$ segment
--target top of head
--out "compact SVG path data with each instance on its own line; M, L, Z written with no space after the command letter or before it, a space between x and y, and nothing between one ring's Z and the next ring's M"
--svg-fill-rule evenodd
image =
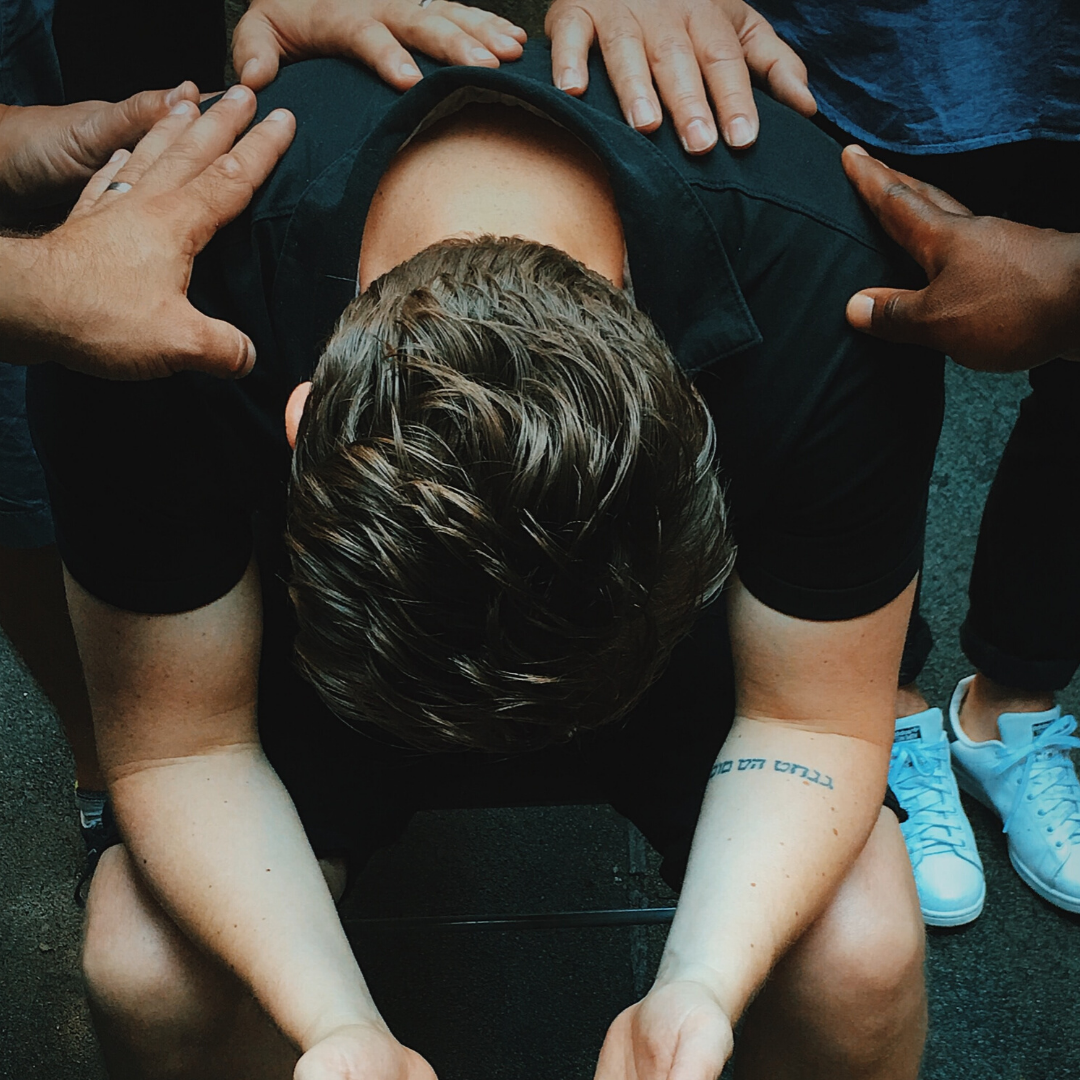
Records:
M558 250L523 240L487 237L434 244L379 279L346 310L320 362L300 429L290 490L288 526L300 665L332 709L347 722L375 722L417 746L501 750L537 747L623 715L656 677L701 605L720 585L732 565L721 488L713 467L713 432L709 415L649 320L616 287Z

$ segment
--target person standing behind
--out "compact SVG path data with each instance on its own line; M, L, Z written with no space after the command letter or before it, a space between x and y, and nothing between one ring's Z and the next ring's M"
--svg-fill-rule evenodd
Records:
M1080 783L1066 751L1080 743L1055 700L1080 665L1080 561L1075 557L1080 511L1075 495L1080 479L1080 367L1059 357L1030 371L1031 394L1023 404L984 509L971 579L969 612L961 630L961 644L976 673L958 683L945 724L941 709L930 708L915 682L932 644L925 620L913 614L901 677L891 780L911 818L904 827L926 921L932 925L960 925L978 917L985 897L981 863L958 795L949 757L964 788L1004 820L1011 861L1022 879L1045 899L1066 910L1080 912ZM823 0L765 0L757 6L805 62L820 111L818 124L843 143L864 142L886 165L950 193L954 200L937 199L945 213L990 215L1067 233L1080 233L1080 202L1074 193L1080 150L1080 9L1064 0L1032 4L1019 0L929 0L907 5L836 5ZM862 292L848 308L855 326L884 325L884 308ZM849 173L865 176L869 166L846 155ZM942 257L940 247L922 261L932 276ZM984 366L969 349L965 364Z

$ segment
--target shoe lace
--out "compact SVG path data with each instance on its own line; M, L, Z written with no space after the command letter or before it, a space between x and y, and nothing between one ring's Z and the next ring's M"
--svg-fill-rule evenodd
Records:
M909 824L904 832L912 860L918 861L931 854L950 853L964 855L965 842L961 811L954 793L948 744L943 741L937 745L920 743L898 744L893 746L889 781L902 806L909 816Z
M1047 831L1051 832L1064 825L1069 824L1068 841L1080 841L1080 784L1072 761L1067 752L1070 748L1080 748L1080 739L1071 734L1077 727L1077 721L1072 715L1063 715L1054 721L1034 739L1032 745L1001 754L998 762L991 770L991 775L1000 775L1023 761L1018 788L1009 813L1004 820L1003 831L1007 833L1020 806L1029 797L1041 800L1040 815L1047 818Z

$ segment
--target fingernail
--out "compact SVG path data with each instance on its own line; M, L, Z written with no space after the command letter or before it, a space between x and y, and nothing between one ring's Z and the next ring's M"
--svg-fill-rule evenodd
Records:
M291 114L285 109L278 108L269 113L265 120L276 122L283 122L288 120Z
M557 88L565 92L576 91L581 90L584 85L584 80L580 72L576 68L570 67L566 67L559 75L556 83Z
M855 327L861 329L867 329L871 327L874 307L874 302L872 298L864 294L858 293L851 297L848 302L846 312L848 320Z
M481 47L477 47L470 50L469 57L477 64L487 64L493 61L497 62L497 58L489 51L485 48Z
M864 148L857 144L850 144L846 149L851 153L855 155L870 157L868 153Z
M639 98L632 102L630 109L630 118L632 126L636 128L644 128L654 125L660 118L654 105L648 98Z
M256 58L251 58L245 63L241 72L241 80L245 81L252 78L257 72L260 66L260 61Z
M422 77L419 69L412 62L407 62L400 65L399 72L403 78L418 78Z
M249 98L251 91L241 85L234 85L224 95L224 100L237 101L243 101Z
M500 35L496 37L495 42L499 48L510 51L521 48L521 42L514 38L507 35Z
M186 100L182 100L170 109L170 115L184 115L189 113L194 108L193 103Z
M129 152L125 149L119 149L113 153L109 160L110 164L124 160L129 156Z
M683 143L686 150L691 153L702 153L712 148L716 142L716 135L708 124L699 117L690 121L686 128L683 138Z
M185 83L182 83L170 91L169 91L165 98L166 105L171 106L175 104L180 100L184 89Z
M733 148L743 148L754 142L756 137L756 132L747 118L743 116L736 116L728 123L725 134L726 142Z

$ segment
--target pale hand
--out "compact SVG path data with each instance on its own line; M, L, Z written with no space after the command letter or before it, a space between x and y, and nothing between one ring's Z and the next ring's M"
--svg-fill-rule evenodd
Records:
M867 288L854 295L847 304L847 318L853 327L881 338L929 347L944 352L961 365L978 370L1002 372L1029 368L1058 357L1080 358L1080 236L1027 226L998 218L977 216L946 193L889 168L857 146L849 146L842 156L847 175L888 233L923 267L929 281L924 289Z
M172 90L142 92L118 103L91 101L62 106L0 106L0 212L9 217L25 210L74 199L96 170L103 167L115 150L134 146L174 105L183 100L198 101L198 91L193 83L187 82Z
M384 1026L373 1024L358 1024L337 1028L312 1046L301 1058L294 1071L294 1080L436 1080L436 1074L421 1056L398 1042Z
M232 325L202 315L186 300L193 259L219 227L240 213L290 143L296 126L292 114L278 109L232 146L255 112L255 97L249 89L236 87L200 117L197 106L184 100L151 130L130 155L122 151L91 180L65 224L41 238L5 241L21 260L22 272L13 275L0 315L5 361L27 364L53 360L91 375L121 379L148 379L191 368L223 376L246 375L255 360L251 341ZM131 186L129 190L110 188L113 183Z
M233 64L243 83L257 91L274 79L280 63L320 56L337 56L358 61L372 68L389 84L404 91L420 80L421 74L407 49L413 48L445 63L489 67L519 58L527 35L520 27L491 12L446 0L435 0L423 8L417 0L254 0L237 25L233 37Z
M758 135L759 120L751 89L751 78L761 83L778 100L806 116L816 113L816 103L808 88L806 67L796 53L777 36L769 22L742 0L555 0L548 12L544 28L551 39L554 84L571 94L583 94L588 82L587 56L592 43L599 43L607 72L629 124L643 132L653 131L662 123L661 100L669 111L685 149L691 153L706 153L718 142L713 107L726 143L736 149L751 145Z
M731 1023L713 994L702 983L686 980L655 986L644 999L622 1012L611 1025L600 1054L594 1080L717 1080L731 1053L734 1042Z

